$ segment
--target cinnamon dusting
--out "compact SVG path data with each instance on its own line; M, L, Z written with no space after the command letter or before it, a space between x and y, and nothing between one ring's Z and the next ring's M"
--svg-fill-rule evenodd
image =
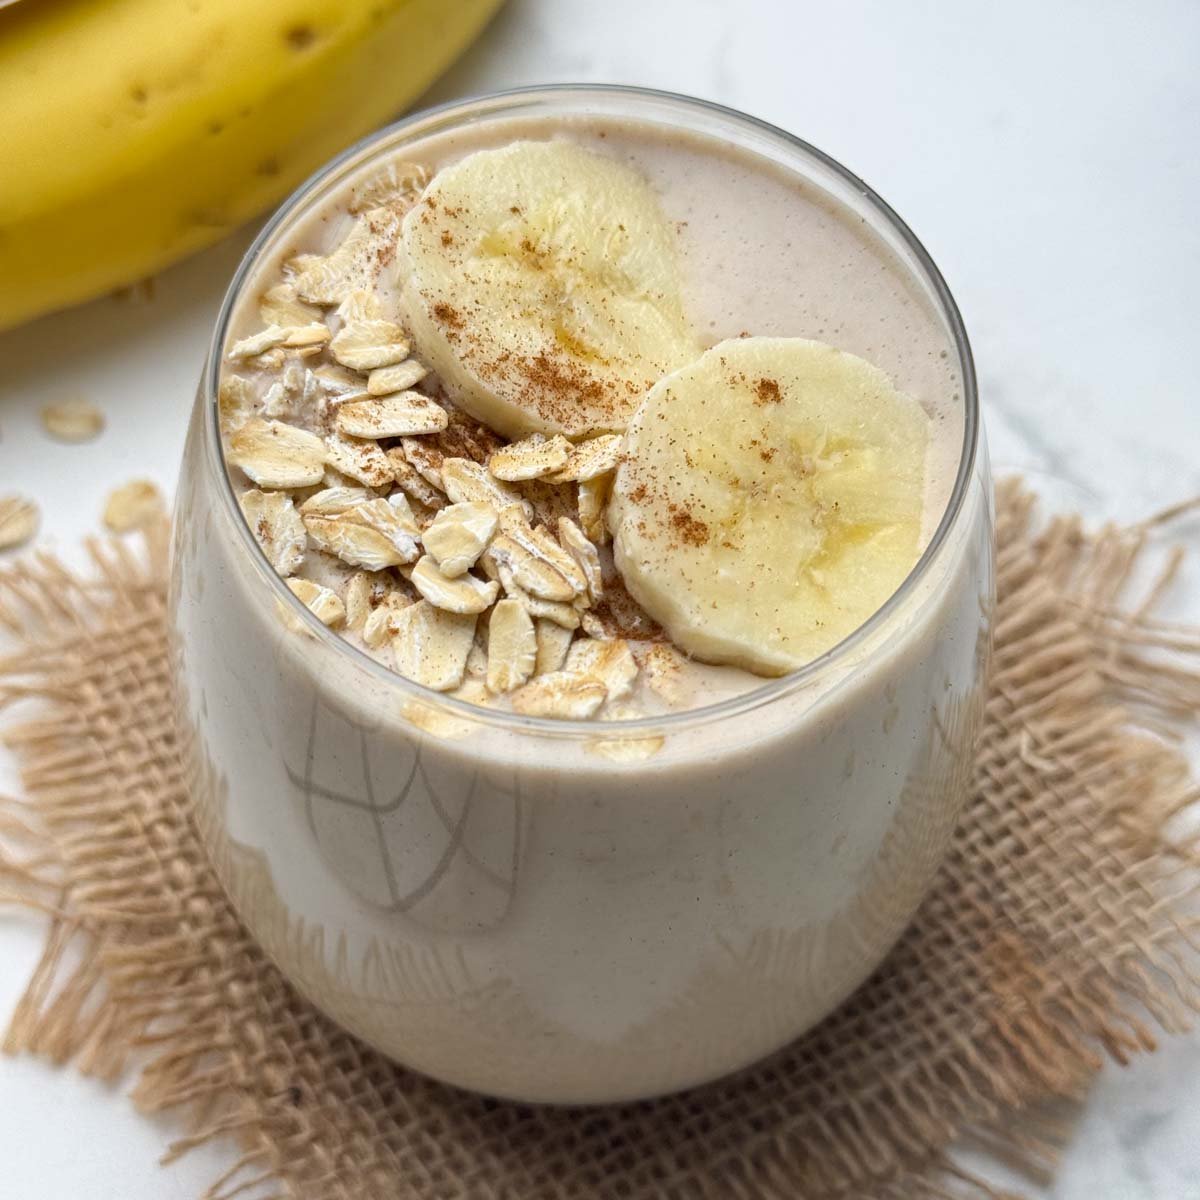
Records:
M443 398L437 397L448 412L449 422L447 428L431 436L425 436L422 441L445 457L466 458L485 466L488 458L506 443L489 428Z
M463 325L463 319L461 313L447 302L438 302L433 307L433 315L441 323L453 330L460 330Z
M638 642L669 643L670 639L663 628L647 614L629 593L619 575L614 571L605 573L603 597L590 611L604 637L614 639L621 638Z
M782 399L781 389L777 381L763 377L758 379L754 386L754 390L757 404L764 405L770 403L779 404Z
M672 527L680 539L686 544L694 546L701 546L710 540L710 531L709 526L678 505L670 504L669 509L671 514L670 521Z

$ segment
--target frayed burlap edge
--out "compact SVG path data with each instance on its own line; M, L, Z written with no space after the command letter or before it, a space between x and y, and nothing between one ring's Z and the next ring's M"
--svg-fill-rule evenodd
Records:
M172 866L196 851L170 729L164 625L165 529L151 532L144 555L107 541L90 547L95 568L85 579L43 554L0 572L0 620L18 647L0 660L0 719L21 764L26 798L0 800L0 897L41 909L51 920L46 948L3 1043L112 1080L136 1064L135 1101L147 1111L176 1110L185 1130L167 1158L214 1137L234 1135L244 1154L207 1195L224 1198L258 1185L305 1197L726 1197L995 1197L999 1194L946 1159L947 1147L965 1136L1038 1176L1049 1172L1077 1099L1106 1054L1119 1062L1156 1046L1157 1030L1183 1031L1200 1007L1200 946L1194 909L1200 844L1177 832L1177 820L1200 796L1177 741L1179 725L1200 709L1200 632L1154 617L1181 561L1173 550L1139 597L1126 594L1151 536L1151 523L1087 536L1076 519L1058 518L1036 533L1032 497L1013 483L999 489L997 661L969 812L938 886L884 970L819 1030L753 1071L680 1098L587 1113L493 1104L403 1073L331 1026L294 994L239 928L211 873L191 860L172 885ZM1060 913L1014 914L1005 904L1011 863L1054 896ZM145 863L148 873L112 871L114 845L130 851L120 863ZM26 701L34 714L18 724L11 716ZM130 720L131 697L145 719Z

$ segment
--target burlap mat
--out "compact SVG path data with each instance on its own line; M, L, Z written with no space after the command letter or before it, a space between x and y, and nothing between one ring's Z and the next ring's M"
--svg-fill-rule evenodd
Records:
M1158 1030L1179 1031L1200 1007L1197 845L1172 834L1173 821L1200 798L1172 730L1200 709L1200 632L1158 621L1152 613L1178 562L1173 554L1147 592L1130 598L1128 585L1149 536L1148 526L1085 537L1077 521L1059 518L1037 534L1029 495L1010 484L999 491L999 605L994 679L968 810L935 889L886 965L848 1004L808 1037L739 1077L659 1102L593 1110L548 1110L495 1102L445 1088L396 1067L336 1028L298 997L239 927L192 831L169 708L161 531L144 555L110 543L94 545L95 573L83 580L44 555L0 571L0 616L19 648L0 660L0 714L23 771L26 798L0 802L0 888L51 915L47 948L4 1043L109 1079L136 1065L135 1103L148 1112L175 1110L184 1132L167 1157L213 1137L235 1137L242 1158L208 1195L229 1198L243 1189L325 1200L417 1197L438 1200L595 1200L998 1196L947 1158L952 1143L970 1134L1033 1168L1047 1168L1058 1133L1044 1101L1078 1096L1106 1055L1119 1061L1155 1045Z

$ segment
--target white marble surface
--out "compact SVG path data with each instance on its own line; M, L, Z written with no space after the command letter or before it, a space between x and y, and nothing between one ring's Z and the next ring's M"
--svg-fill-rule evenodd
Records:
M1188 0L1071 2L960 0L953 4L864 0L820 6L787 0L513 0L483 41L435 90L435 99L536 82L586 80L642 83L718 99L794 130L858 171L905 216L944 270L973 336L995 461L1055 476L1092 515L1136 518L1200 490L1200 422L1195 367L1200 308L1200 69L1200 7ZM170 488L210 322L246 235L240 235L161 277L153 303L103 301L0 337L0 486L28 491L45 506L47 540L69 551L94 522L106 489L132 475L149 473ZM154 1165L170 1127L141 1118L105 1088L27 1060L0 1060L0 1195L160 1200L197 1196L228 1159L224 1149L206 1148L166 1171ZM1099 1082L1055 1186L1041 1194L1059 1200L1200 1200L1200 1038L1192 1036L1125 1070L1110 1069ZM102 441L82 448L50 443L36 421L39 403L75 392L102 404L111 422ZM0 921L0 1011L7 1011L37 951L37 929L21 915ZM0 790L13 786L10 765L0 759Z

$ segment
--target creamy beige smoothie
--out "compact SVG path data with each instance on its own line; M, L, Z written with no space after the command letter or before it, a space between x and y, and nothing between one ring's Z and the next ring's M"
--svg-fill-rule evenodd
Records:
M412 1067L459 1085L534 1101L591 1102L650 1095L697 1083L751 1062L812 1025L868 974L907 922L943 852L964 794L979 710L991 602L990 521L982 465L976 464L962 350L923 263L836 169L736 118L610 95L416 121L317 186L269 234L234 295L194 421L179 504L173 598L180 696L203 827L241 915L295 983L346 1027ZM580 350L606 302L571 296L577 275L555 275L564 360L517 361L497 330L521 305L526 272L578 249L512 203L513 223L485 233L503 264L480 291L456 244L474 219L450 185L477 167L491 198L537 190L504 156L597 172L591 219L615 271L613 329L632 349L615 381ZM821 521L783 508L793 472L812 473ZM822 432L785 422L816 372ZM743 492L755 518L736 526L722 507ZM794 568L795 544L827 537ZM692 405L667 437L656 431Z

